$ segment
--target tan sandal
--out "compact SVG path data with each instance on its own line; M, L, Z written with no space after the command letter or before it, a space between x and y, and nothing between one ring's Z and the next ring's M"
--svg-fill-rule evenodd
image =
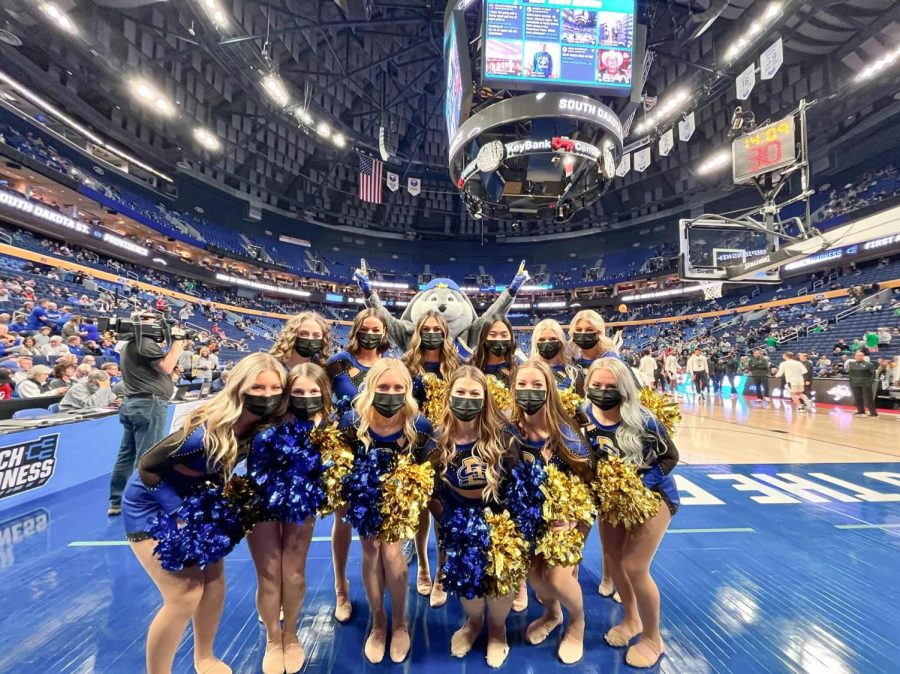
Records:
M411 637L407 628L403 627L392 631L390 653L390 658L393 663L402 663L407 657L411 648ZM397 634L405 634L405 645L402 638L400 641L400 645L398 646Z
M283 644L280 642L267 642L266 648L262 662L262 670L263 674L284 674L285 668Z
M658 663L665 653L665 647L657 651L654 644L645 639L642 639L628 649L625 656L625 661L629 666L637 668L648 668L653 667Z
M431 586L429 603L431 608L440 608L446 604L448 597L448 593L444 590L441 582L436 581L432 587Z
M530 623L527 628L525 636L526 640L529 644L536 645L543 643L556 628L562 624L563 620L561 615L553 620L549 620L543 615Z
M633 632L628 632L622 624L613 626L604 636L606 642L611 646L616 647L623 647L628 645L632 639L641 633L642 629L640 626Z

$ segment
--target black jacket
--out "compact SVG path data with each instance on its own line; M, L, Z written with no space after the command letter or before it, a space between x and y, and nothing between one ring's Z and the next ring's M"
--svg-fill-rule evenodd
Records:
M751 376L761 377L769 375L771 366L768 358L764 356L757 358L751 355L748 361L748 368Z

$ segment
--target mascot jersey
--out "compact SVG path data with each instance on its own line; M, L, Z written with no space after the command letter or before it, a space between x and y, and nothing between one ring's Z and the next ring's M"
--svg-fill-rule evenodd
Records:
M453 340L462 359L468 359L473 353L483 326L505 316L513 302L513 295L506 288L480 318L476 314L474 306L455 281L445 278L431 280L418 294L412 298L399 319L393 317L385 309L377 293L373 290L366 298L366 305L377 310L387 318L389 340L402 349L407 350L417 320L429 310L439 311L448 324L450 336Z

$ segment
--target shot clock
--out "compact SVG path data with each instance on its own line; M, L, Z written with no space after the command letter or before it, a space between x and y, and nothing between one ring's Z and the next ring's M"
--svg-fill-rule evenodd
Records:
M748 184L754 178L794 164L797 159L797 144L794 116L789 116L777 122L761 127L750 133L735 139L732 145L733 179L736 184Z

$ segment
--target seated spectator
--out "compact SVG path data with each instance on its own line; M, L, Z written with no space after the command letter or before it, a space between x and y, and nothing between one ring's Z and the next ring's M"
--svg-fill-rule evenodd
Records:
M122 380L120 368L118 364L114 362L106 362L99 368L108 374L112 385L118 384Z
M66 345L63 344L62 338L58 335L54 335L49 338L49 343L41 348L42 354L52 360L55 357L66 355L71 353Z
M224 387L228 380L230 373L227 369L226 371L221 372L219 376L216 380L212 382L211 390L213 393L217 393L221 391Z
M215 363L210 357L210 352L208 348L204 347L199 350L199 353L193 356L191 366L191 376L194 381L205 382L211 382L213 371L215 368Z
M0 400L8 400L12 398L13 389L12 372L6 368L0 368Z
M27 372L33 367L33 359L29 356L14 356L0 362L0 367L11 370L12 374L11 376L14 384L18 384L26 378Z
M73 336L81 336L82 332L81 323L81 316L72 316L62 327L60 331L61 336L66 340Z
M850 347L848 346L843 338L839 338L835 344L833 348L833 354L837 355L850 350Z
M888 347L892 340L892 335L890 329L887 327L880 327L877 329L878 343L878 347Z
M77 335L72 335L74 336L69 337L67 343L67 347L71 354L80 357L85 354L81 348L81 337Z
M95 357L103 357L103 352L97 342L92 340L88 340L83 343L82 347L82 351L87 355L91 355Z
M82 359L81 364L89 366L92 370L96 368L96 357L90 354L86 354Z
M21 345L18 348L18 354L24 356L42 356L43 354L34 337L30 336L24 338Z
M74 378L74 382L83 381L95 368L91 365L83 363L79 364L75 367Z
M98 409L112 406L116 398L112 390L109 376L104 370L94 370L85 378L72 386L65 395L60 403L60 411L67 411L83 409Z
M115 346L111 340L107 338L100 339L100 349L104 358L109 359L114 359L117 363L120 362L120 354L115 348Z
M5 287L0 286L0 308L7 309L11 309L14 303L9 290Z
M49 386L54 389L63 389L67 390L71 385L75 383L75 374L76 366L69 362L63 362L55 365L51 371L53 376Z
M35 365L27 373L26 378L16 386L16 395L20 398L24 399L33 398L49 395L57 395L61 390L51 389L48 380L52 370L48 367L43 365Z
M29 330L26 323L27 315L20 313L15 313L8 327L9 327L10 332L21 334Z

